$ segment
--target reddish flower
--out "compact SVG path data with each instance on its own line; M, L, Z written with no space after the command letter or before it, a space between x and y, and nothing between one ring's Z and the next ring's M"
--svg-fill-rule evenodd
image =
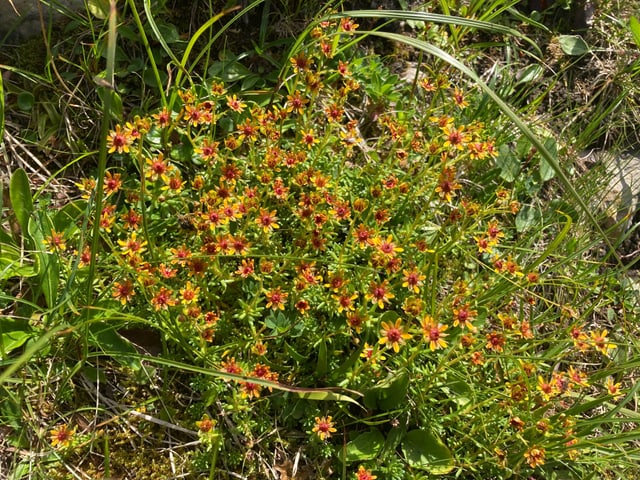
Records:
M275 229L280 228L277 222L278 218L276 215L276 210L272 210L270 213L267 209L260 208L260 213L258 217L255 222L261 227L264 233L268 233Z
M338 430L334 428L331 416L322 417L315 417L315 424L312 430L322 441L332 436L330 435Z
M103 186L103 191L107 196L118 192L122 186L121 174L119 173L112 174L110 171L107 171L105 175Z
M112 153L116 152L120 154L125 153L129 153L133 138L130 133L126 130L122 130L121 125L116 125L115 130L110 131L107 140L107 145L109 148L108 153Z
M356 479L357 480L374 480L378 477L374 475L372 475L370 470L365 469L365 467L361 465L355 475Z
M294 57L290 58L290 62L295 70L293 71L299 72L299 71L303 72L309 70L313 63L313 61L306 56L304 52L300 52Z
M486 335L487 342L485 346L487 349L496 352L502 352L505 344L506 340L505 336L497 332L491 332Z
M398 246L393 242L393 238L390 234L385 240L377 236L374 240L374 245L377 250L384 255L388 257L394 257L398 253L403 251L404 249Z
M239 99L238 99L236 95L235 94L232 96L227 96L227 106L232 110L238 113L241 113L245 109L247 105Z
M365 225L361 223L358 227L353 233L353 237L354 236L360 248L366 248L367 246L371 246L374 242L374 230L368 229Z
M402 286L406 288L415 293L419 293L420 288L423 284L423 282L426 278L426 275L422 274L415 266L409 270L403 270L404 277Z
M391 293L389 288L388 281L384 279L384 281L377 283L374 281L370 282L369 291L365 296L365 298L373 303L378 305L378 307L382 309L388 304L390 299L395 298L395 296Z
M477 311L472 309L471 308L469 303L465 303L465 304L453 309L453 313L454 321L453 323L454 327L460 326L465 327L471 331L475 331L475 327L473 326L472 322L477 314Z
M280 286L274 289L266 292L265 295L267 299L267 303L266 307L275 310L279 309L284 310L286 301L289 293L282 292Z
M222 371L227 373L236 374L241 374L242 372L242 367L237 364L235 358L232 357L230 360L222 362L221 367L222 365Z
M70 446L72 442L74 436L76 432L77 426L70 430L68 424L64 424L50 431L50 443L52 447L66 448Z
M122 305L124 305L132 300L132 299L135 294L134 286L131 280L125 280L121 282L114 282L113 290L112 295L115 299L119 300Z
M139 227L142 220L142 215L139 214L132 209L131 209L121 217L122 220L126 229L135 230Z
M162 129L170 125L171 117L170 113L165 107L159 112L152 115L152 118L155 119L158 128Z
M607 339L608 331L604 329L600 331L591 331L591 341L596 349L607 356L609 350L617 348L615 344L608 343L608 337Z
M342 18L340 21L340 29L346 33L351 34L353 34L355 31L359 26L357 23L355 23L352 19L347 17L348 18Z
M151 300L151 303L154 307L156 311L163 310L167 310L168 308L177 304L177 300L172 297L172 293L168 288L162 287Z
M399 352L400 345L404 344L406 340L410 339L413 336L403 331L402 321L399 317L394 324L385 322L381 322L382 328L380 332L381 337L379 340L379 344L383 344L388 347L392 347L395 352Z
M449 334L444 333L448 328L448 326L437 322L430 316L426 316L421 322L422 331L424 340L429 343L429 347L432 352L438 349L446 348L448 345L444 338Z

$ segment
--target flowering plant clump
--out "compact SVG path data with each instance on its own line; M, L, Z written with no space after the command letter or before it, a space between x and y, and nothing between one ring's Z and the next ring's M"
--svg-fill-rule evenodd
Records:
M522 197L494 173L498 147L494 129L478 117L477 96L445 71L432 75L425 65L416 84L395 84L393 102L371 98L366 57L345 45L359 25L346 19L320 24L311 33L312 40L292 56L289 73L274 95L250 95L214 77L177 93L174 102L153 115L137 117L114 127L107 140L112 162L104 179L105 201L97 217L102 237L96 286L105 291L99 306L108 311L126 312L118 317L163 332L167 354L227 375L198 388L192 407L201 438L213 430L222 450L264 448L269 444L290 452L306 448L306 457L330 458L329 464L347 462L353 478L402 478L401 460L409 470L452 475L527 475L574 461L592 446L581 441L590 425L584 417L586 397L609 396L611 403L625 393L618 382L597 372L616 352L615 334L590 326L581 313L582 306L593 312L590 298L572 306L562 303L586 293L575 291L571 282L562 283L562 299L547 288L564 279L566 265L521 239L514 225ZM278 386L308 389L339 387L357 403L322 403ZM47 240L52 249L61 250L73 241L56 234ZM96 179L87 178L78 185L88 197L95 194ZM227 469L248 468L241 457L229 455ZM87 251L78 253L81 268L90 261Z

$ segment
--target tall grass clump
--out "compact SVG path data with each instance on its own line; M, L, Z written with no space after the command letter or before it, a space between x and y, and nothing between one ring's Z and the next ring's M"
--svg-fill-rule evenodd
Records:
M637 300L620 290L624 269L610 254L583 199L561 168L550 140L541 139L465 65L425 42L406 41L425 53L413 79L402 80L359 44L367 34L399 39L393 33L360 33L355 13L323 16L293 43L274 85L254 88L228 76L229 61L214 60L200 77L188 64L197 41L187 44L176 82L164 87L159 108L112 121L113 105L120 101L114 67L116 19L112 1L107 70L101 85L105 111L99 160L92 173L76 179L77 194L62 206L33 189L24 170L13 171L9 187L10 210L2 234L2 359L0 416L8 455L2 462L15 478L295 478L420 479L433 478L603 478L637 474L636 333ZM575 197L547 204L508 165L526 161L541 187L554 178ZM513 150L514 131L524 138L530 148ZM498 119L487 105L493 102L506 113ZM451 25L484 26L450 18Z

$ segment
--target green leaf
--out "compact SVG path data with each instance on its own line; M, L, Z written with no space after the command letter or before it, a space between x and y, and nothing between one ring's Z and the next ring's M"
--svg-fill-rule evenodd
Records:
M629 27L633 36L635 42L639 49L640 47L640 22L637 17L633 16L630 19L629 23Z
M265 320L265 327L272 329L272 335L277 335L281 334L285 332L291 327L291 323L290 319L281 312L274 313L272 312Z
M35 276L36 272L33 263L33 261L23 256L21 251L16 245L7 243L0 243L0 279L5 280L11 278L18 277L23 278Z
M22 346L33 334L27 320L17 320L9 318L0 318L0 359L6 359L7 355L14 350Z
M96 90L101 101L103 105L109 105L109 110L108 112L111 117L118 119L123 119L123 109L122 100L119 94L110 87L108 86L98 86ZM96 76L96 79L106 78L106 74L100 76ZM106 96L110 96L110 100L108 103Z
M391 375L375 386L365 392L364 399L365 406L371 409L377 409L385 411L396 410L399 406L403 404L408 388L409 382L409 374L404 370L394 375Z
M298 363L302 363L307 361L308 360L308 356L304 356L296 351L289 343L285 341L284 345L287 350L288 353L292 359Z
M578 35L562 35L558 37L558 41L563 52L568 55L577 56L583 55L589 51L589 47L582 37Z
M109 16L110 6L110 0L87 0L87 7L90 13L100 20L104 20Z
M520 172L521 166L519 160L508 145L501 145L499 148L499 153L496 159L496 165L500 170L500 177L509 182L514 182Z
M401 446L405 459L410 466L418 469L425 470L434 475L444 475L450 473L455 467L455 463L451 452L442 441L431 432L425 430L419 429L408 432L402 441Z
M516 224L516 230L520 233L524 232L535 226L539 226L542 220L542 216L539 209L529 205L524 205L521 209L516 217L515 226Z
M35 102L35 96L30 92L21 92L17 97L17 105L20 110L27 112L32 109Z
M53 218L53 224L56 231L64 231L75 226L77 222L85 212L87 205L86 200L77 200L66 204L56 212Z
M29 219L33 211L33 203L30 188L29 180L25 171L21 167L13 173L10 182L10 199L16 219L22 231L22 235L26 237L28 230Z
M556 173L553 167L544 157L540 156L540 162L539 167L540 177L543 182L550 180L555 177ZM547 138L544 142L545 147L557 162L557 145L556 141L552 138Z
M176 43L181 41L180 35L176 26L172 24L168 23L158 23L158 31L162 36L162 37L167 44Z
M375 459L383 448L385 440L383 435L379 430L375 429L360 434L347 444L345 462L348 463Z
M542 66L538 64L532 64L519 71L521 72L515 76L519 79L516 84L529 83L534 81L538 79L542 74L544 70Z
M130 368L137 369L141 367L140 360L136 357L137 353L136 348L116 331L115 326L109 324L105 322L98 322L90 325L89 330L89 343L104 352L108 352L110 356L122 364Z
M316 367L316 375L320 377L324 376L328 372L328 367L327 348L326 341L323 339L320 343L318 351L318 357Z
M57 299L59 280L59 259L57 254L52 252L48 252L44 241L46 236L52 229L52 225L50 219L44 212L35 217L31 216L28 227L28 231L36 246L37 271L39 278L39 286L43 295L44 295L47 306L51 308L55 306Z

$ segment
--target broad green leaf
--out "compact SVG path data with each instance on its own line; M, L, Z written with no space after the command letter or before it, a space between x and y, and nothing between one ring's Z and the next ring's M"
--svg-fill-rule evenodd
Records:
M21 167L13 173L10 182L10 198L12 207L18 223L22 231L22 235L26 237L28 232L29 219L33 211L33 203L31 193L29 180L25 171Z
M383 448L385 440L383 434L377 429L370 430L372 431L362 433L349 442L347 444L345 462L349 463L375 459Z
M583 55L589 51L589 47L582 37L578 35L562 35L558 37L558 42L561 48L565 54L574 56L578 56Z
M45 238L53 228L50 219L44 212L34 217L32 216L29 222L28 229L29 235L33 240L36 247L37 272L39 277L39 286L43 295L44 295L47 306L51 308L55 306L57 300L59 281L59 259L57 253L47 251L47 246L45 243Z
M180 35L175 25L168 23L158 23L158 30L162 36L163 39L169 44L173 43L177 43L181 41Z
M103 105L109 105L109 114L111 118L119 119L119 120L123 118L123 108L121 96L107 83L105 87L101 85L96 87L97 92ZM96 76L96 81L101 78L106 79L106 73L101 76ZM107 102L106 96L110 96L110 101Z
M284 345L290 357L295 361L299 363L302 363L308 360L308 357L302 355L295 350L289 343L285 341Z
M450 382L442 389L448 391L452 400L457 404L462 407L467 405L471 402L473 395L473 391L467 382L461 380Z
M324 376L328 372L328 368L327 347L326 342L323 338L319 345L318 352L318 357L316 367L316 375L320 377Z
M521 208L516 217L515 226L516 224L516 230L520 233L524 232L535 226L539 226L542 220L542 215L539 209L533 206L526 205Z
M0 318L0 359L5 359L9 353L23 345L27 340L33 336L33 332L31 330L27 321L16 320L9 318Z
M519 160L508 145L501 145L499 148L499 153L496 159L496 165L500 170L500 177L509 182L514 182L520 172L521 166Z
M444 475L449 473L455 468L455 464L452 453L441 440L429 431L419 429L408 432L402 441L401 446L405 459L410 466L418 469L425 470L434 475Z
M86 200L77 200L66 204L59 210L55 214L53 218L53 224L56 231L64 231L76 225L77 222L85 212L87 205Z
M90 13L100 20L104 20L109 16L110 6L110 0L87 0L87 7Z
M542 74L544 70L542 66L538 64L531 64L520 71L516 76L518 80L516 84L529 83L534 81L538 79Z
M556 173L554 169L550 163L542 156L540 156L540 162L539 167L540 177L543 182L550 180L555 177ZM547 138L544 142L545 146L549 152L554 158L557 162L557 145L556 141L552 138Z
M109 352L109 355L122 364L134 369L141 368L140 360L136 357L137 351L135 347L130 342L120 335L119 335L114 326L104 322L98 322L90 325L89 330L89 343L95 347L105 352Z
M371 409L377 409L385 411L395 410L401 405L405 398L408 389L409 381L409 376L406 371L402 371L385 379L381 382L365 392L364 400L365 406Z
M23 278L35 276L36 272L33 263L33 261L23 256L21 250L13 244L5 243L0 243L0 279L4 280L17 277Z
M635 42L639 49L640 47L640 22L637 17L633 16L630 19L629 23L629 27L632 33Z
M35 102L35 96L30 92L21 92L17 97L17 105L20 110L27 112L32 109Z

